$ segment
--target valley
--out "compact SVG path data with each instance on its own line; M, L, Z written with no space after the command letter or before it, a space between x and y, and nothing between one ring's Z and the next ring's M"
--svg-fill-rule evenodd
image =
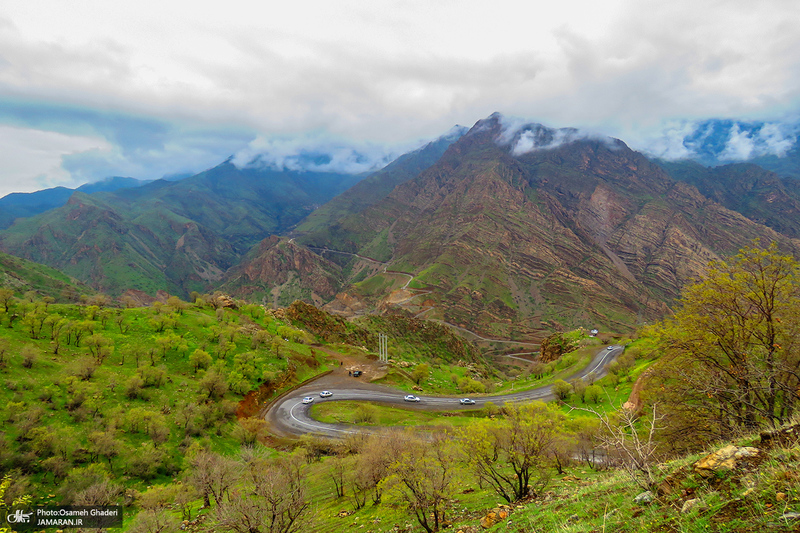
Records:
M800 496L796 478L785 474L797 465L796 440L771 449L755 431L794 426L796 296L800 192L792 178L749 163L709 167L690 161L659 161L632 150L620 140L512 121L496 113L404 155L378 171L355 175L281 169L229 161L183 180L136 183L116 178L94 190L59 191L0 202L0 300L0 368L3 429L0 433L0 503L123 504L126 532L234 530L247 521L280 523L280 531L430 531L450 528L465 531L572 531L693 531L689 516L708 530L736 531L788 519ZM761 446L763 459L707 481L691 469L699 454L722 442ZM774 280L775 308L750 302L764 291L763 279ZM411 501L408 485L428 486L442 480L429 500ZM694 495L707 506L686 516L682 508ZM614 512L580 506L586 498ZM521 451L511 446L512 436L530 444ZM377 356L385 334L388 362ZM635 503L648 490L656 504Z

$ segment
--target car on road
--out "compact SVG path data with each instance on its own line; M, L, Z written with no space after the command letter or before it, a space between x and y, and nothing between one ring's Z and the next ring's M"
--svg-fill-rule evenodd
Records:
M420 402L420 398L414 395L406 395L404 398L405 401L410 402Z
M607 350L611 350L615 349L615 346L611 346L607 347Z
M362 371L358 370L354 370L356 371L352 371L352 377L359 377L362 375Z
M313 402L315 398L311 397L304 397L302 401L303 404L309 404Z
M326 390L319 393L319 396L323 398L329 397L333 395L333 393L329 391Z
M459 401L461 405L475 405L475 401L471 399L467 398L462 398L464 399L460 399Z

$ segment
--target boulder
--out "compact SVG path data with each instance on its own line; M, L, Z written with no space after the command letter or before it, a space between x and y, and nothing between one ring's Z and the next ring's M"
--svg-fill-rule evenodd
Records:
M648 491L641 493L634 498L634 503L640 505L645 505L649 504L653 501L654 497L652 491Z
M694 499L686 500L683 505L681 511L682 514L686 514L696 510L700 511L708 508L707 504L705 504L699 497Z
M480 524L484 529L489 529L497 523L497 516L495 512L490 512L482 518L481 517Z
M731 445L720 449L695 462L693 466L695 472L703 477L711 477L714 473L719 471L736 469L740 462L744 460L757 457L761 453L758 448L748 447L739 447Z

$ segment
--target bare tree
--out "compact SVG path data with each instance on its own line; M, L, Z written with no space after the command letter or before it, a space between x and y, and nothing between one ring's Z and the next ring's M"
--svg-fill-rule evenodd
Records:
M224 498L229 495L230 489L240 477L240 469L235 462L223 456L209 452L200 452L192 462L191 482L203 496L204 507L210 507L212 495L216 504L220 505Z
M421 526L429 533L438 531L445 519L447 502L454 497L457 462L457 454L453 441L448 435L436 434L428 441L406 434L401 437L403 441L403 450L396 458L390 469L390 475L381 483L382 487L405 503L408 510L412 512Z
M150 488L139 496L138 503L141 510L134 520L131 530L134 533L159 533L169 531L175 531L179 529L179 521L168 512L171 504L176 498L179 485L168 485Z
M303 459L300 454L274 459L262 458L256 454L249 457L246 462L242 482L233 490L232 497L218 506L216 525L219 529L239 533L294 533L309 530L309 514L311 503L306 493L304 476L302 472Z
M345 492L344 488L345 482L345 475L347 471L349 471L352 465L348 464L345 457L340 454L338 454L329 460L329 474L333 482L336 496L338 498L344 497Z
M578 409L591 413L600 421L601 431L598 436L601 446L606 453L610 461L616 460L632 480L644 490L650 490L656 487L656 475L654 468L659 459L655 436L663 416L657 412L657 404L653 403L651 415L644 419L640 419L634 411L624 407L609 414L597 412L593 409L582 408Z

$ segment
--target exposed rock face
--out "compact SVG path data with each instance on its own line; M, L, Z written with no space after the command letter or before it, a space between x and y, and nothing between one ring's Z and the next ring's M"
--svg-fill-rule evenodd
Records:
M298 298L319 305L334 298L342 282L339 266L323 258L304 247L296 245L290 240L283 240L276 236L272 236L260 243L245 259L242 263L228 272L223 288L238 296L250 299L261 299L264 303L276 306L286 306Z
M144 307L152 305L153 302L158 301L158 299L141 291L129 289L120 296L119 300L123 302L127 300L131 302L131 305Z
M716 472L727 470L733 470L737 468L741 462L755 458L759 456L761 452L758 448L748 447L739 447L731 445L716 451L697 461L693 466L695 472L704 477L711 477Z
M566 341L561 334L557 333L548 337L541 342L539 360L544 363L546 363L557 360L559 358L565 353L573 349L574 345Z
M517 156L502 140L505 133L499 117L483 120L447 150L439 162L412 180L398 186L385 199L339 223L350 230L347 245L368 257L382 249L380 260L389 262L389 267L413 273L414 283L427 289L423 298L434 303L427 315L493 337L541 338L541 329L595 325L621 330L664 315L687 281L700 276L709 261L730 255L756 238L779 241L784 250L800 251L800 244L706 198L693 186L673 180L664 170L616 140L577 140L549 149L538 149ZM400 286L379 272L372 280L346 289L351 298L377 306L383 297ZM307 238L317 243L327 241L319 234ZM337 242L327 242L335 250Z

